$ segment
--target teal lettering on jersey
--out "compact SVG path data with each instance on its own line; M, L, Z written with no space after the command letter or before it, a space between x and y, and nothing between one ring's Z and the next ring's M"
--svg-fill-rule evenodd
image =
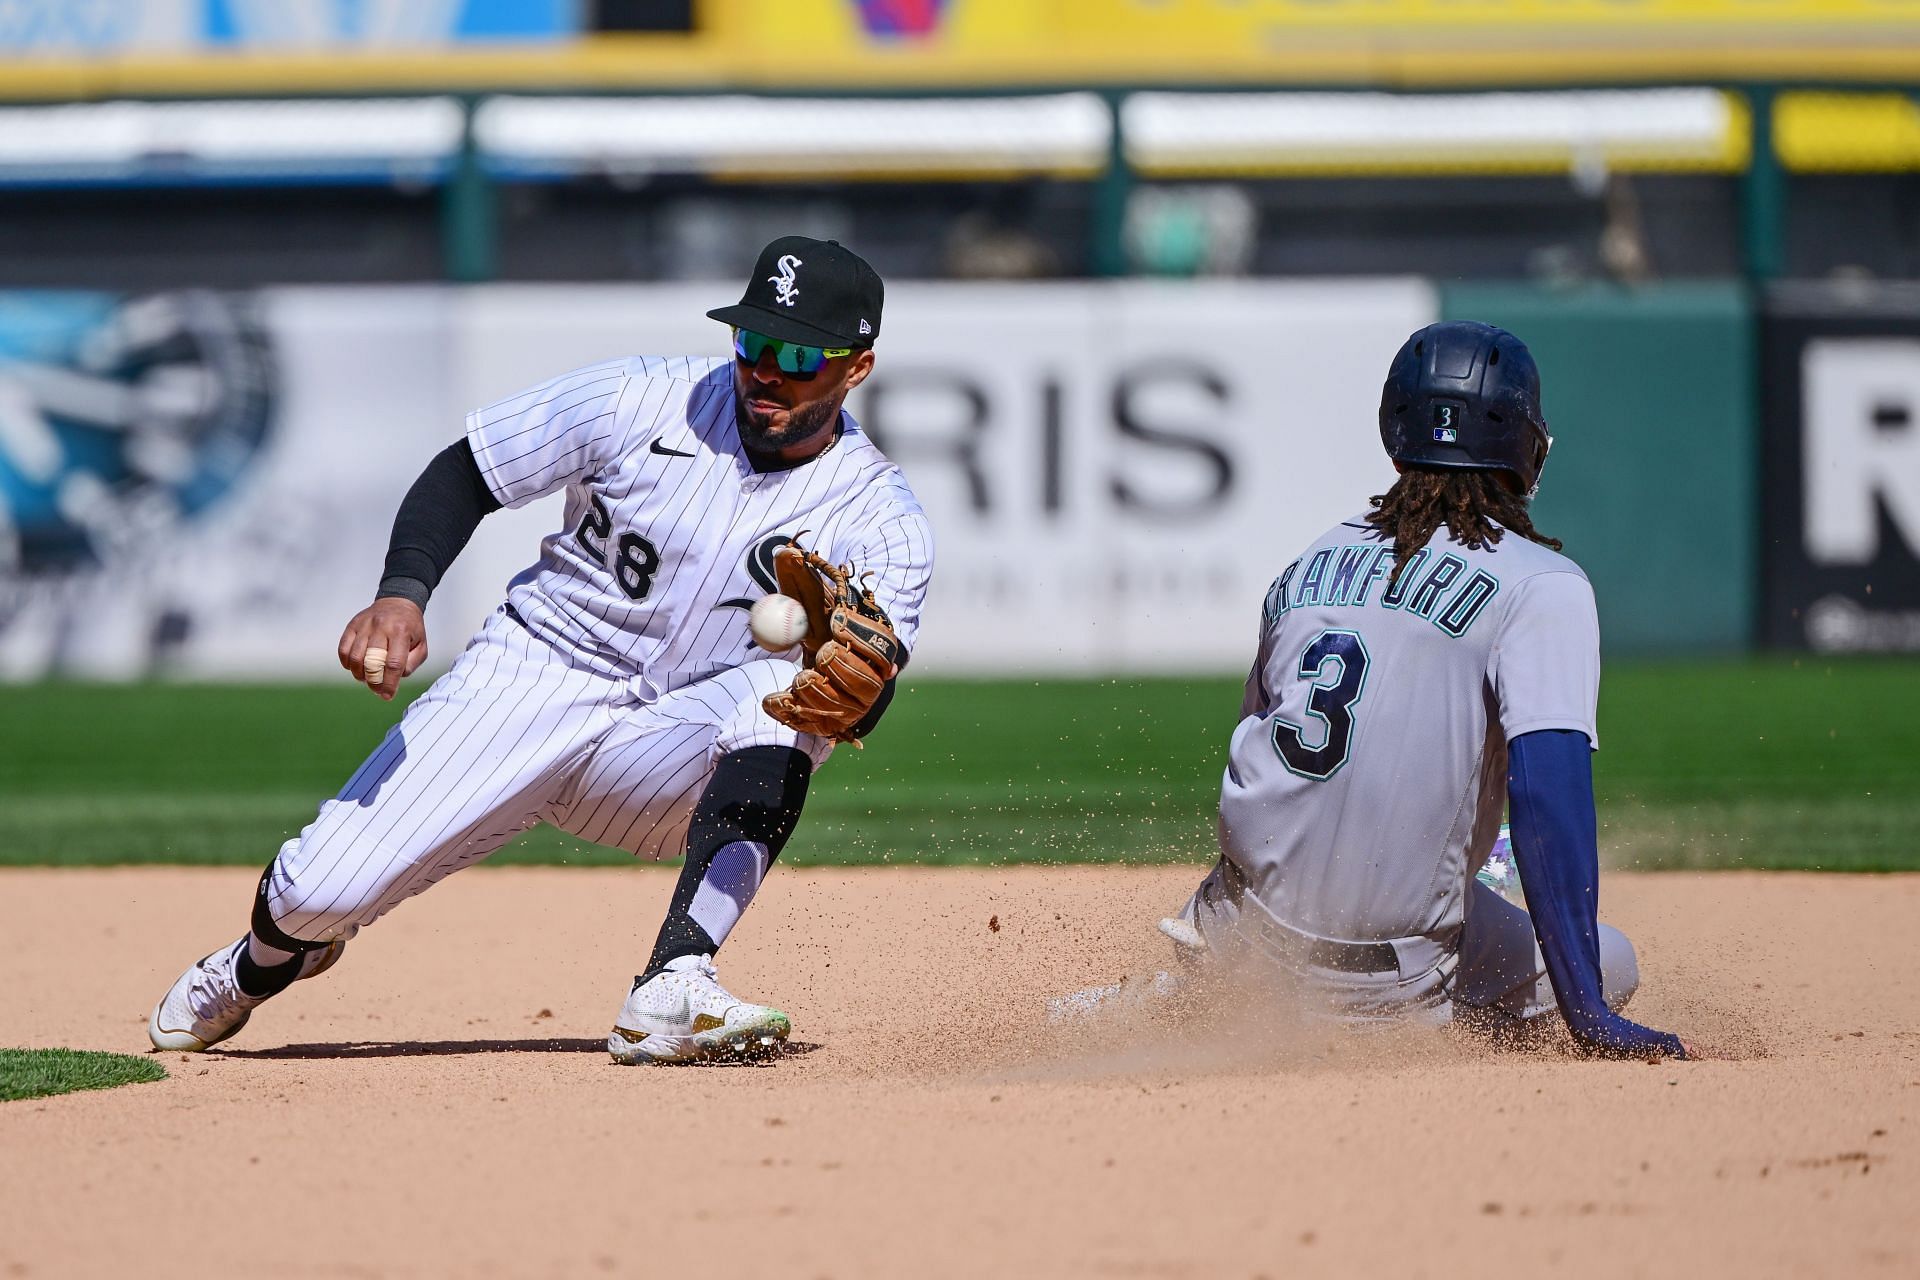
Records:
M1453 583L1466 568L1465 562L1450 554L1442 557L1415 591L1408 605L1409 611L1418 616L1431 620L1442 592Z
M1358 585L1358 590L1353 602L1357 607L1366 605L1373 584L1386 575L1391 565L1394 553L1391 545L1375 547L1375 553Z
M1330 608L1367 606L1374 584L1389 577L1394 557L1393 546L1370 543L1321 549L1308 560L1293 560L1271 585L1263 602L1263 627L1271 629L1291 610L1307 606ZM1380 595L1380 607L1393 610L1405 609L1455 638L1462 637L1485 611L1501 587L1498 578L1484 569L1476 569L1457 590L1452 590L1469 566L1459 557L1446 553L1435 562L1426 547L1411 556L1404 573Z
M1411 556L1397 579L1391 583L1382 596L1381 604L1384 609L1400 609L1404 604L1409 590L1429 556L1429 548L1423 547Z
M1478 570L1459 591L1448 606L1434 622L1442 631L1456 638L1463 636L1481 614L1499 589L1500 584L1495 577L1484 570Z
M1361 566L1369 554L1370 548L1363 546L1347 546L1339 549L1338 557L1327 592L1327 604L1334 606L1343 606L1347 604Z
M1263 626L1270 629L1289 608L1288 590L1290 582L1300 568L1300 560L1294 560L1271 585L1263 604Z
M1308 566L1294 600L1294 607L1321 604L1320 592L1333 552L1331 548L1323 548L1314 555Z

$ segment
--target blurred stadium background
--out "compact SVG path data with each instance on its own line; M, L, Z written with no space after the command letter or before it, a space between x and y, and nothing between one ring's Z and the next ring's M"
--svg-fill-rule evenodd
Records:
M733 296L764 240L794 230L855 245L890 283L880 368L855 410L907 470L938 524L941 563L913 683L870 752L844 753L822 777L795 859L1202 858L1211 846L1211 806L1264 585L1297 546L1389 482L1372 426L1379 379L1404 334L1441 315L1507 324L1535 348L1558 441L1538 512L1594 578L1609 654L1599 769L1608 855L1623 864L1911 868L1920 850L1920 4L1909 0L0 0L0 862L265 861L398 714L342 681L331 655L340 624L370 595L396 500L470 407L564 369L623 352L718 350L705 308ZM490 519L430 611L437 666L454 653L558 516L540 506ZM593 862L613 856L539 833L502 857Z

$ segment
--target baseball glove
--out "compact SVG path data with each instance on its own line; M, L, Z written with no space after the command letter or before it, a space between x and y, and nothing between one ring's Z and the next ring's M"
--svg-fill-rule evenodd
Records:
M858 742L850 730L866 716L897 669L901 647L887 615L858 580L853 566L837 566L793 540L773 553L773 565L779 592L801 602L808 618L808 632L802 643L804 668L787 689L763 698L763 708L775 719L799 731L842 742Z

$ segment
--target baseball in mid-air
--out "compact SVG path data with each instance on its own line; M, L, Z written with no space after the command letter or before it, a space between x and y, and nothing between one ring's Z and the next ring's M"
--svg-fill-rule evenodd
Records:
M804 606L794 598L780 594L769 594L756 601L750 609L749 624L753 638L762 648L772 652L784 651L804 639L808 631L808 620Z

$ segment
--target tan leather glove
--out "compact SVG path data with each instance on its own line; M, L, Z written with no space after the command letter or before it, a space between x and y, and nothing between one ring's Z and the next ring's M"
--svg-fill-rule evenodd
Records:
M858 584L853 566L838 566L802 546L796 538L774 552L773 565L780 593L801 602L808 617L808 634L802 641L804 668L787 689L763 699L763 708L775 719L799 731L842 742L859 742L849 731L867 715L898 668L901 647L888 618L871 593Z

